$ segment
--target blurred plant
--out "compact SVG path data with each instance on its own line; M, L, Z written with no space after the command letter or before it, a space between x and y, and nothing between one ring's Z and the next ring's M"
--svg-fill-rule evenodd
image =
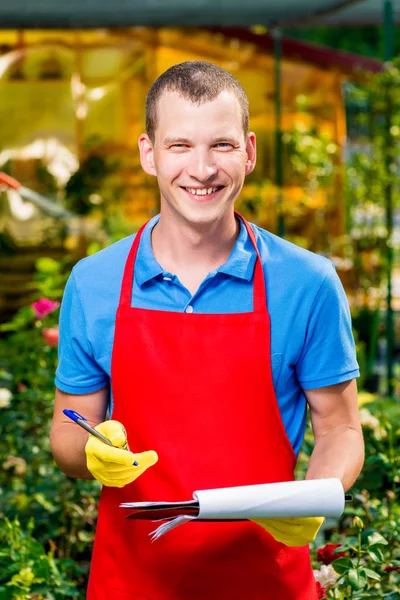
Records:
M8 596L0 587L0 598L37 598L79 597L83 599L97 513L99 486L95 481L77 481L65 477L55 464L50 450L49 433L53 409L54 389L54 378L57 362L58 321L61 290L68 274L68 266L45 258L37 262L38 300L18 311L11 321L0 326L3 334L0 344L0 431L2 442L0 449L0 520L8 519L11 525L2 529L3 540L0 544L0 556L5 564L15 564L15 570L7 570L0 582L8 591L21 585L21 595ZM11 552L15 530L23 540L24 558L18 559ZM56 566L46 583L39 581L47 566ZM18 517L20 525L14 522Z
M28 598L45 599L74 598L79 595L76 585L71 579L71 575L75 569L71 560L58 559L54 558L55 546L47 551L33 536L34 525L33 520L29 521L26 532L23 530L17 517L11 521L7 518L3 521L0 533L0 600L24 600Z
M99 195L107 177L117 169L119 164L117 160L108 158L105 151L100 147L89 147L86 155L82 160L78 169L70 178L65 185L65 204L70 211L80 216L86 216L94 210L101 199Z
M311 198L319 189L326 189L332 186L337 161L338 147L330 135L310 119L309 99L305 95L300 95L296 99L298 118L291 130L284 131L283 139L285 150L290 160L295 177L298 183L303 189L306 197Z
M61 299L65 285L70 272L71 264L69 257L65 257L64 259L57 261L49 257L41 257L36 261L35 266L36 270L34 278L37 293L40 297L44 297L52 299Z
M97 250L113 242L109 229L114 216L120 214L121 205L127 192L126 175L127 168L126 164L130 157L126 147L105 142L95 136L87 141L79 167L66 183L64 191L66 207L79 217L77 243L73 234L67 241L67 246L72 243L71 249L75 259L83 258L89 253L88 249L91 243Z
M400 484L400 459L397 450L400 444L400 406L395 400L380 398L373 394L361 392L359 398L361 406L360 412L366 448L366 461L361 474L351 490L353 501L347 505L344 514L337 523L326 523L325 528L328 543L323 548L314 543L312 555L315 576L327 598L341 600L348 600L361 598L395 600L400 598L400 504L399 500ZM309 458L313 449L313 438L309 422L305 439L300 455L297 470L297 478L304 478Z
M3 228L0 232L0 256L12 255L16 253L17 246L11 234L7 228Z
M324 589L327 598L346 600L350 600L358 598L387 599L396 599L400 591L400 560L394 557L400 557L399 537L392 534L393 530L389 533L389 527L382 529L383 535L375 529L383 524L374 525L374 529L364 529L363 520L358 516L354 516L351 526L340 538L340 542L333 551L330 562L313 571L316 579ZM322 549L317 550L317 562L320 555ZM392 548L388 547L392 542Z
M347 226L353 251L355 268L358 272L358 281L364 293L364 304L369 303L371 287L379 290L384 279L388 256L387 247L399 247L399 242L392 230L388 231L387 214L399 205L400 193L400 72L399 68L400 60L390 63L386 63L382 72L372 75L367 85L362 88L353 85L346 88L347 104L360 107L355 120L359 134L349 147L349 157L346 168L344 189L347 207Z

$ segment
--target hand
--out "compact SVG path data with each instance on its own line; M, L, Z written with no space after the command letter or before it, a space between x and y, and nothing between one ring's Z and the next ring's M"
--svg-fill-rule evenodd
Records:
M117 448L112 447L101 441L92 435L90 435L85 447L87 467L93 477L106 486L121 488L132 482L144 472L149 467L155 464L158 459L157 453L153 451L148 451L137 454L132 453L129 449L125 429L121 423L117 421L109 420L98 425L94 428L109 439ZM139 466L133 465L136 460Z
M301 518L291 518L251 519L257 524L264 528L275 540L289 546L303 546L314 540L324 520L324 517L303 517Z

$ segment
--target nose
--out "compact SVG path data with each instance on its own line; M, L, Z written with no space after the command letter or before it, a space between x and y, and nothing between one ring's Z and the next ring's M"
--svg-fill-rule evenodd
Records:
M198 148L190 153L190 160L187 167L187 171L190 176L203 183L205 183L214 178L218 170L211 152L210 152L205 148Z

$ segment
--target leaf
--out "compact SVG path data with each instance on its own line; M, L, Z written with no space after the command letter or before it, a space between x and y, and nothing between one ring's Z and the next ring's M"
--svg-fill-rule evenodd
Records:
M34 494L34 498L38 503L40 505L46 510L50 513L54 513L58 511L58 507L51 504L46 498L43 493L37 492L39 493Z
M356 547L355 546L350 544L351 543L344 543L337 548L333 550L333 554L339 554L349 550L353 550L356 551Z
M375 531L372 535L368 536L368 542L370 546L377 545L388 545L388 542L384 539L382 535Z
M384 561L384 557L380 548L375 546L376 547L373 547L368 549L368 553L371 558L375 563L380 564Z
M381 577L379 574L372 570L367 568L362 569L367 577L368 578L373 579L377 581L380 581Z
M353 567L353 563L352 560L346 557L342 557L342 558L337 559L332 562L332 566L334 569L338 574L342 574L346 572Z
M12 596L12 592L8 590L4 586L0 586L0 600L9 600Z
M37 258L35 266L37 270L42 273L50 274L54 274L59 272L61 267L59 262L49 257L42 257L38 259Z
M361 589L366 586L367 582L367 580L362 570L357 571L357 570L353 568L349 570L348 575L348 579L351 586L355 589Z
M79 540L88 543L93 541L93 532L81 531L79 531L77 535Z

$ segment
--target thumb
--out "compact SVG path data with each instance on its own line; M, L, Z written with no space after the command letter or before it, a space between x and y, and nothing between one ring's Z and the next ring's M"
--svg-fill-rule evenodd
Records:
M134 457L138 462L141 467L147 468L154 465L158 460L158 456L156 452L152 450L148 451L147 451L140 453L138 453L134 454Z
M117 447L125 450L129 450L126 431L124 426L119 422L114 420L110 420L101 423L95 427L96 430L110 440L113 445Z

